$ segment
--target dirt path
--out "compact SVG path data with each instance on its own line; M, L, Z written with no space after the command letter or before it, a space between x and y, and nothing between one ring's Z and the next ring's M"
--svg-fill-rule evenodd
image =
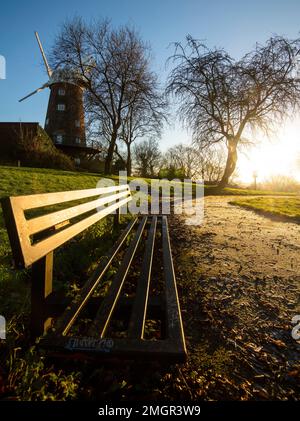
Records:
M188 219L181 216L175 216L170 220L173 252L189 353L189 361L182 371L190 394L195 398L216 399L300 399L300 343L291 337L292 317L300 313L300 226L294 223L276 222L252 212L228 204L232 197L207 197L205 201L205 222L199 226L185 225Z
M228 204L236 198L230 197L205 197L205 215L203 223L197 230L199 237L199 246L198 250L202 257L202 269L204 274L214 276L229 276L236 274L260 278L277 276L290 277L295 277L300 281L300 225L283 222L276 222L253 212Z

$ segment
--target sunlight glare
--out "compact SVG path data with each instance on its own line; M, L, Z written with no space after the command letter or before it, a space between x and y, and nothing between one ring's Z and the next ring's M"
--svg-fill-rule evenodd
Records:
M238 179L244 183L249 183L253 182L253 173L257 172L257 181L262 182L275 175L283 175L295 178L296 180L300 181L300 165L299 161L300 155L300 116L297 120L287 122L283 127L279 129L275 137L271 139L263 138L261 143L244 153L240 152L238 160Z

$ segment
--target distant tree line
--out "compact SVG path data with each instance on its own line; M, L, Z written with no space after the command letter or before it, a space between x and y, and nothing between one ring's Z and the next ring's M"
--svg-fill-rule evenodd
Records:
M269 190L277 192L300 192L300 182L298 181L294 178L290 176L282 175L273 175L264 180L259 183L258 188L264 190Z
M168 149L163 154L159 149L159 145L157 141L151 139L137 144L134 149L134 154L135 172L142 177L153 177L166 178L172 180L176 178L181 179L204 180L209 184L215 184L220 181L224 170L225 158L225 151L219 148L209 148L200 150L192 146L181 144L176 145Z

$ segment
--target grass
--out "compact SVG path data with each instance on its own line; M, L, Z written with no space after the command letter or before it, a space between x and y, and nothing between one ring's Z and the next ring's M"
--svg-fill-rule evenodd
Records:
M118 175L111 175L107 176L94 173L87 173L37 168L0 166L0 197L7 195L33 194L37 193L70 190L89 188L95 188L98 181L103 177L111 179L118 183L119 179ZM257 190L234 188L229 187L217 192L217 194L224 195L241 195L245 196L262 195L268 195L293 196L297 193L276 192L265 190ZM216 194L215 186L204 185L205 194ZM150 184L151 178L144 178L143 180ZM128 177L129 182L139 177Z
M75 172L64 171L48 169L22 168L10 167L0 167L0 177L1 181L0 188L0 197L7 195L11 195L32 194L37 193L70 190L89 188L95 188L100 176L95 174L90 174Z
M256 211L264 214L270 216L275 216L298 222L300 222L300 197L295 197L256 197L258 198L244 199L240 199L229 202L231 204L243 207L247 209Z
M220 195L224 195L251 196L295 196L296 194L297 193L285 192L277 192L269 190L259 190L249 189L233 188L227 187L223 189L220 191L214 192L214 188L209 186L205 186L205 195L215 194Z

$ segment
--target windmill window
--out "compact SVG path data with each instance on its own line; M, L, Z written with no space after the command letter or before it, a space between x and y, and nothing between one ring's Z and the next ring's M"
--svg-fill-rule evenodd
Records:
M49 118L47 118L45 124L48 125L49 123Z
M65 90L65 89L60 88L58 91L58 95L63 96L65 96L66 91Z
M80 120L75 120L75 127L78 127L79 129L80 125Z
M56 143L61 144L63 141L63 135L59 134L57 135L56 136Z
M78 144L80 144L80 138L78 137L75 138L75 143Z
M58 104L57 106L57 110L60 111L65 111L65 107L66 109L65 104Z

